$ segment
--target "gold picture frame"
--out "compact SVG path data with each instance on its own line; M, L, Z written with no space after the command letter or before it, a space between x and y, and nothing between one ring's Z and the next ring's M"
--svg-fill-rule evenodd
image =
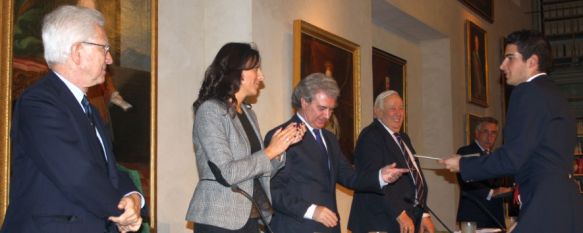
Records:
M486 31L474 23L466 19L466 36L465 40L466 46L466 73L468 97L469 102L484 107L488 107L489 93L489 78L487 56L487 42Z
M338 138L343 152L349 161L353 161L352 156L353 149L360 130L361 120L360 79L360 46L355 43L327 31L302 20L295 20L293 26L293 34L294 42L293 49L293 86L297 85L301 79L311 73L320 72L334 78L340 87L341 93L337 101L337 108L327 128L334 132Z
M375 47L372 48L373 87L373 98L371 103L374 105L374 101L377 96L384 91L391 90L398 92L402 99L405 107L405 118L402 127L401 132L407 132L407 99L406 95L407 73L407 61L404 59Z
M13 100L13 92L19 88L13 89L13 81L14 69L13 65L14 57L14 42L15 14L16 0L8 0L0 2L0 39L1 43L0 50L0 226L4 220L8 203L11 155L10 134L10 130ZM150 70L137 72L146 75L148 80L144 81L150 93L144 97L144 103L147 103L146 113L149 113L144 121L144 125L149 128L149 135L145 136L149 142L144 150L148 155L149 161L142 166L148 174L144 174L148 191L144 193L148 200L148 208L150 213L148 217L149 229L141 232L156 232L156 182L157 140L156 136L157 132L157 35L157 24L158 0L148 0L149 4L145 5L140 1L145 13L149 14L150 20L144 27L148 30L144 32L149 36L149 47L145 46L144 53L148 56L142 56L143 60L138 60L137 64L142 64ZM52 8L59 4L50 2ZM141 25L144 25L143 18L139 18ZM106 29L110 35L110 29L106 24ZM118 35L125 32L119 29ZM39 1L39 4L50 3ZM117 17L122 17L119 11ZM40 20L38 23L40 29Z
M494 19L494 4L493 0L460 0L460 2L461 2L490 23L493 23Z

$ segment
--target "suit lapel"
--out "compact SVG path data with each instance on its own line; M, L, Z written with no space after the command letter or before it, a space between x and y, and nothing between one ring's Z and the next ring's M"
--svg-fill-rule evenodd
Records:
M407 163L405 160L403 153L400 148L400 147L383 125L375 118L375 126L380 133L383 138L386 149L390 154L395 154L400 156L392 156L396 161L398 167L403 168L407 168ZM403 142L411 151L411 153L415 153L407 134L402 132L401 135ZM415 162L417 166L423 181L426 182L426 180L420 166L419 160L415 158ZM409 175L410 180L410 184L414 186L413 177ZM425 185L425 196L427 192L427 185Z
M252 117L252 114L250 114L248 109L251 109L251 105L243 102L241 108L243 113L244 113L253 129L256 136L257 136L259 143L260 141L261 148L265 148L264 147L263 139L259 136L261 135L259 128L255 123L256 122L254 117ZM240 125L241 127L242 129L242 125Z
M402 155L402 152L399 146L390 134L382 124L376 119L373 121L375 122L375 126L380 133L381 137L382 136L385 147L389 154L385 155L388 157L392 157L388 155L390 154L394 154L399 155L401 156L391 156L396 159L397 167L407 167L406 161L404 159Z
M96 129L98 130L103 142L104 152L107 159L106 166L107 164L108 174L110 179L114 187L118 188L119 182L119 178L117 172L117 163L115 157L113 153L111 141L108 134L106 133L105 128L97 112L93 115L94 120Z
M68 110L70 111L76 124L86 139L84 140L89 147L90 153L89 159L93 159L97 165L102 166L104 172L115 175L114 179L109 175L112 184L117 187L117 170L115 167L115 158L111 162L112 167L103 163L104 159L101 154L96 152L101 151L99 142L96 138L96 133L94 127L92 127L83 109L73 94L63 82L52 70L48 78L50 82L56 90L56 98L60 99L60 103ZM98 115L100 115L95 111L94 116L97 128L100 132L108 158L114 158L113 153L110 148L111 148L110 139L104 132L102 123Z
M247 155L251 153L251 149L249 139L248 139L245 131L239 118L236 114L238 114L234 111L233 110L234 117L231 118L232 123L236 131L238 140L245 142L239 145L245 147L246 151L245 155ZM229 117L233 116L230 109L227 109L228 113L227 112L228 117ZM233 156L235 156L240 153L233 153ZM235 159L239 159L238 155ZM240 107L244 109L244 106Z
M336 171L335 170L335 166L340 158L333 157L333 155L339 155L343 154L338 151L331 152L336 149L332 146L331 138L335 137L332 133L328 133L325 129L321 129L322 134L324 137L324 141L326 141L327 149L326 154L324 154L324 161L325 165L329 172L329 179L332 189L334 189L336 181L335 176ZM329 168L328 166L329 163Z
M335 180L333 174L334 169L335 159L329 155L337 153L335 152L331 152L334 148L331 147L332 143L328 140L331 140L329 134L322 128L321 134L326 142L327 148L327 155L322 152L315 154L314 151L322 151L320 146L317 142L312 132L306 132L301 142L305 148L308 156L317 156L317 158L313 160L316 161L319 169L324 169L321 171L328 171L328 180L331 185L329 186L334 187L335 185ZM293 122L298 123L298 124L303 123L299 117L295 113L292 118L284 127ZM330 159L330 167L328 167L328 159Z

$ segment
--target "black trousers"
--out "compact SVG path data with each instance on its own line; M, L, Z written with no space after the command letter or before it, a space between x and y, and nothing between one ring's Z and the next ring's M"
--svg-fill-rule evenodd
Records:
M250 218L247 222L241 229L235 230L230 230L210 225L195 223L194 229L194 233L258 233L259 231L259 226L258 219L254 218Z
M413 216L411 216L411 218L413 221L415 225L415 231L417 232L421 225L423 214L423 208L419 207L415 207L413 212Z

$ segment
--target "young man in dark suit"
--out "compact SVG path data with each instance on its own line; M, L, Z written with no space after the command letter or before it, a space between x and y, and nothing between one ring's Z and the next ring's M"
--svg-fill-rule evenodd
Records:
M457 176L461 192L458 208L457 217L457 222L476 222L478 228L505 228L504 209L504 203L502 198L497 198L502 194L506 194L511 192L512 188L502 186L505 178L497 178L471 182L464 182L459 174ZM458 149L457 154L462 155L473 155L486 156L492 152L499 131L498 126L498 122L495 118L489 117L484 117L479 120L474 131L474 140L469 144ZM485 210L480 207L481 204Z
M12 172L9 204L2 232L35 233L41 232L50 233L84 232L91 233L138 231L142 221L140 214L143 199L126 174L118 173L110 139L95 108L90 106L85 95L88 88L104 81L105 69L112 61L102 15L95 10L76 6L62 6L45 16L42 32L45 58L51 70L45 77L34 84L20 96L15 105L11 131L13 149Z
M358 173L378 170L382 164L395 164L400 168L406 168L409 172L390 185L384 186L381 192L364 192L356 191L353 199L348 226L353 233L384 232L394 232L411 233L426 232L433 233L435 228L426 208L427 192L427 184L418 160L413 157L415 151L408 135L401 130L405 116L405 111L403 102L397 91L389 90L383 92L376 97L374 105L375 118L372 123L363 129L359 136L355 151L355 165Z
M474 157L469 158L456 155L440 162L452 172L459 172L464 181L473 181L509 175L513 175L519 187L521 206L517 224L513 232L518 233L544 232L571 233L581 232L581 219L583 219L583 198L579 193L571 175L572 169L573 151L576 141L576 130L575 119L559 89L547 74L552 64L550 45L542 33L525 30L510 33L505 39L505 57L499 69L505 72L507 84L515 86L510 98L507 118L504 133L505 143L488 156Z
M336 99L339 94L339 89L335 80L321 73L314 73L303 79L294 90L292 98L292 105L297 109L297 113L287 122L271 130L266 136L265 143L269 143L274 133L278 129L294 122L299 124L304 123L308 130L304 135L301 141L289 147L286 152L286 165L271 180L271 190L273 205L275 211L271 224L274 231L280 233L318 232L323 233L340 233L339 220L335 193L336 182L349 188L373 191L379 191L383 186L396 180L408 169L395 169L395 164L383 165L368 174L360 176L355 173L352 167L342 153L338 141L332 133L324 128L331 116L336 105Z

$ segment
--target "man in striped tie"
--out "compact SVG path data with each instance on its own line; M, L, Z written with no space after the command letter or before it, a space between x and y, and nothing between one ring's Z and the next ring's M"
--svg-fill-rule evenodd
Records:
M266 136L265 143L269 144L272 136L278 129L292 123L304 124L308 130L300 142L288 148L286 152L286 165L271 180L271 190L273 205L275 211L271 224L274 231L280 233L318 232L323 233L340 233L339 217L336 199L336 183L352 189L373 192L381 192L382 188L388 184L398 180L401 174L407 174L408 170L395 168L396 164L384 163L376 169L357 174L342 153L339 143L333 134L325 128L336 106L336 100L340 92L335 80L321 73L314 73L304 78L294 90L292 97L292 105L297 109L297 113L287 122L271 130Z
M397 168L405 168L410 171L393 183L384 187L381 193L365 192L355 192L348 225L349 229L354 233L363 233L376 231L387 232L415 233L420 232L434 232L435 228L426 207L427 193L427 185L419 163L413 156L415 151L407 134L401 131L405 115L404 104L398 93L392 90L388 90L378 95L375 100L374 107L375 118L371 124L362 130L355 149L355 165L358 173L363 173L367 171L377 170L383 164L389 164L396 163Z

